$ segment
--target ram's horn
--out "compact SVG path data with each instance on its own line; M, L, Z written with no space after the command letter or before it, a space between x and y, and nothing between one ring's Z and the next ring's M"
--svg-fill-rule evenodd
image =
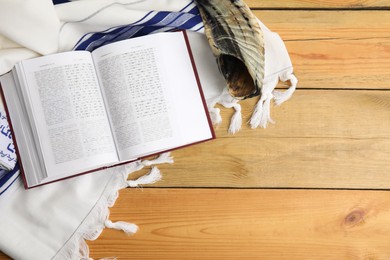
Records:
M196 0L204 25L206 34L210 45L215 56L220 70L226 80L229 93L234 97L242 99L260 95L264 77L264 44L263 35L257 19L246 4L241 0Z

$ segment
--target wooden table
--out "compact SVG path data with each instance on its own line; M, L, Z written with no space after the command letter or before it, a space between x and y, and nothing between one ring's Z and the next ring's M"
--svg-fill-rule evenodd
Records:
M229 119L233 111L223 110L223 123L217 130L217 140L173 152L176 163L159 167L164 175L164 180L142 189L128 189L120 191L120 197L111 212L111 219L137 223L141 230L131 238L118 231L105 230L98 241L89 242L92 258L116 256L120 259L390 259L390 192L390 150L390 11L390 1L383 0L373 1L344 0L324 1L295 1L247 0L255 14L272 30L279 33L286 43L299 81L299 87L292 99L281 106L272 108L272 117L277 123L266 129L251 130L247 125L235 136L226 134ZM244 122L250 117L256 98L242 102Z

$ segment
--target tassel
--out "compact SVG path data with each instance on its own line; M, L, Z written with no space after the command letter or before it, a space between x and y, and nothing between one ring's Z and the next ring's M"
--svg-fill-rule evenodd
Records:
M138 187L139 185L152 184L162 179L162 176L158 168L156 167L152 167L151 171L147 174L140 177L136 180L131 180L127 181L128 187Z
M213 124L214 125L218 126L219 125L222 123L222 118L220 114L220 109L218 108L216 108L212 106L211 106L208 108L211 120Z
M228 131L230 134L234 134L240 130L242 125L242 121L241 106L238 104L234 104L235 113L233 114L230 125Z
M270 102L273 97L274 96L270 93L262 93L261 97L256 106L251 118L250 122L251 128L256 128L260 126L260 127L265 128L267 127L268 122L273 123L274 123L270 115Z
M79 243L79 247L80 245L79 249L78 254L79 252L79 258L82 259L89 259L89 252L90 254L89 248L87 244L84 240L80 240Z
M240 101L234 98L225 90L221 96L219 102L222 105L226 108L234 108L235 112L232 117L230 123L228 131L230 134L234 134L240 130L242 125L242 122L241 105L237 102Z
M220 109L215 107L217 103L220 98L221 97L217 97L216 99L215 97L213 101L209 103L208 108L209 113L211 120L213 124L213 125L217 126L221 124L222 120L222 118L220 114Z
M172 157L170 156L170 152L166 152L159 155L156 159L150 160L145 160L141 162L143 166L149 166L157 164L170 163L171 165L174 161Z
M292 94L295 92L298 81L294 74L289 74L284 81L288 81L289 80L291 84L291 86L285 91L284 92L275 90L273 92L274 97L274 101L276 105L279 105L291 98Z
M117 257L106 257L105 258L101 258L98 260L117 260ZM94 260L94 259L89 257L88 260ZM84 260L88 258L86 258L81 258L81 260Z
M105 258L101 258L98 260L117 260L117 257L106 257ZM92 260L93 260L93 259L92 258Z
M104 224L105 226L105 227L113 229L120 230L124 232L128 235L132 235L136 233L138 230L138 226L134 224L121 221L116 222L114 223L110 220L106 220Z
M139 161L135 161L137 162L133 162L129 164L126 164L125 167L124 177L128 176L127 175L140 170L145 166Z

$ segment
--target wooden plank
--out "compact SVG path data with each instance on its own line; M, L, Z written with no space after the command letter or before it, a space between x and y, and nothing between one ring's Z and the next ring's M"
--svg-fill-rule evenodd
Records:
M309 257L319 259L389 259L389 197L387 192L361 191L193 189L146 189L122 191L119 202L112 211L111 219L133 221L140 224L141 231L129 239L119 232L107 230L99 240L91 244L93 258L117 255L121 259L166 259L233 258L301 259ZM275 187L390 188L390 180L388 156L390 152L389 133L390 93L386 91L349 91L299 90L289 102L271 112L277 124L267 129L250 130L247 126L234 137L226 134L229 112L223 112L224 122L217 131L219 140L173 152L177 162L171 166L161 166L165 180L154 186L159 187ZM389 12L373 11L348 12L344 11L256 11L256 15L272 30L279 33L286 42L302 88L357 88L389 89L389 35L390 21ZM292 1L256 1L260 7L277 8L337 8L389 6L389 1L342 1L324 2ZM243 106L244 122L248 119L255 100L251 99Z
M97 241L89 242L92 258L97 259L114 256L120 259L390 259L390 228L388 224L390 217L390 198L388 192L369 191L279 190L195 189L146 189L142 190L125 190L121 192L119 201L111 211L110 219L117 221L121 220L137 223L141 230L131 238L118 231L106 229Z
M281 35L284 40L289 41L318 40L331 39L365 39L388 38L388 28L390 28L390 15L388 11L300 11L282 11L284 10L272 11L263 10L253 12L267 27ZM378 23L378 17L381 17L380 23Z
M386 8L390 7L390 1L386 0L367 0L369 1L361 0L338 0L326 1L304 0L306 1L298 0L279 1L269 0L245 0L248 6L252 8L260 8L264 9L269 8L278 8L282 9L287 8L291 9L298 8L309 8L318 9L337 8L335 9L344 8L354 9L375 8Z
M272 117L277 122L266 129L251 129L246 125L234 136L226 133L231 110L223 109L223 123L217 130L217 140L174 151L175 164L158 166L164 174L164 179L153 186L158 187L280 187L307 188L370 188L385 189L390 188L390 162L388 158L390 151L390 91L358 91L344 90L340 91L312 90L298 90L290 100L281 106L272 108ZM244 122L248 122L256 99L250 99L241 103Z
M284 41L291 57L295 71L300 81L299 88L340 88L363 89L388 89L390 85L390 39L389 35L390 27L390 12L374 11L361 11L357 12L349 11L255 11L256 16L273 31L278 33ZM380 22L377 17L381 17Z

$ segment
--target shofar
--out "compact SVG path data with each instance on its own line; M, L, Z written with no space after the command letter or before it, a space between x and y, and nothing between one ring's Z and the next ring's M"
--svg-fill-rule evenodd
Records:
M229 94L238 99L244 99L260 95L264 77L264 66L265 62L264 53L264 44L263 35L257 19L246 4L240 0L196 0L205 28L205 33L207 37L213 53L216 57L219 69L226 80Z

